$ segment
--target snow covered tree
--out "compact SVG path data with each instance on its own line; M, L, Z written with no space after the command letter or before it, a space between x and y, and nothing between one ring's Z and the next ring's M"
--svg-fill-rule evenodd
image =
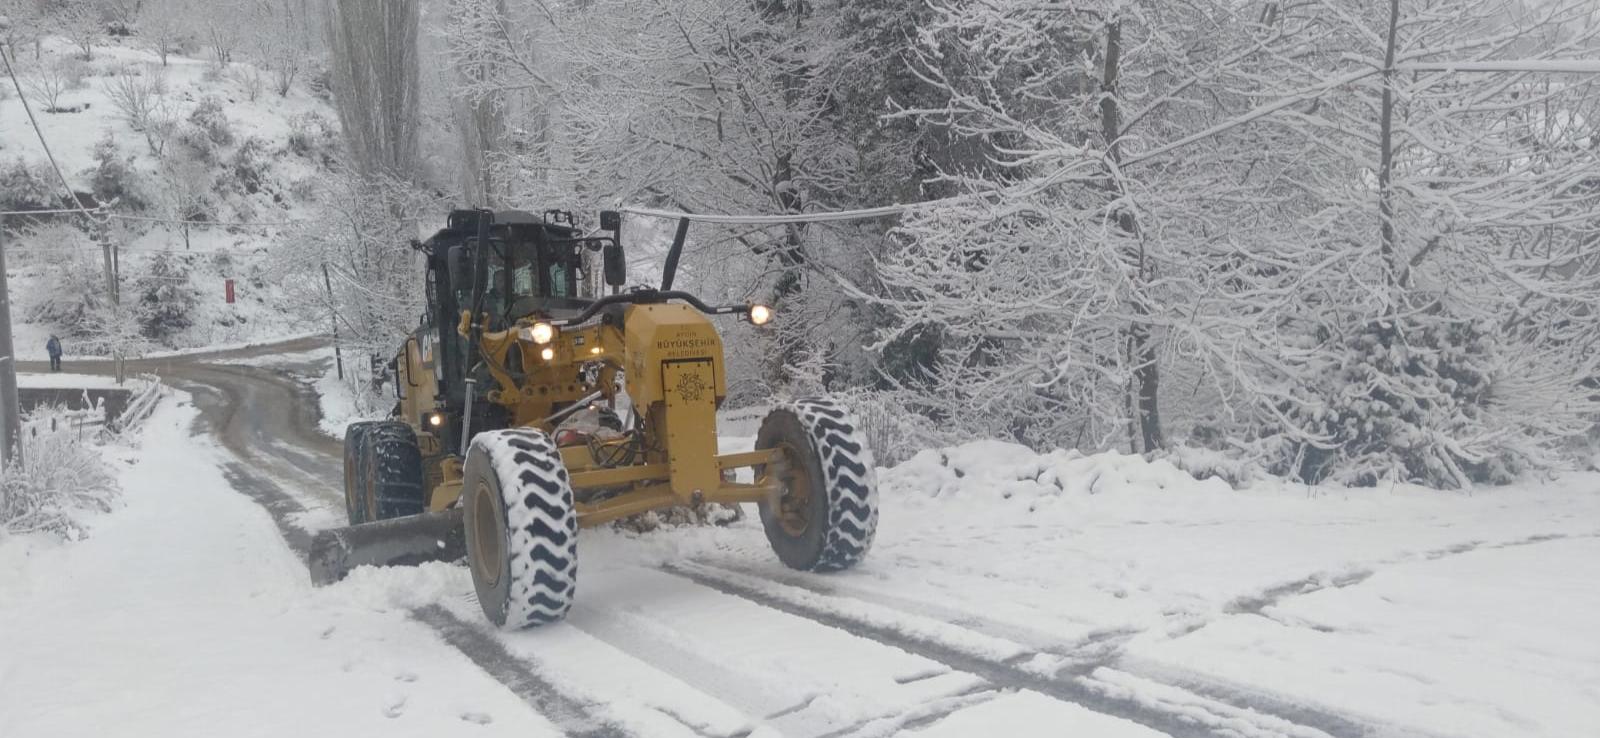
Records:
M303 4L294 0L257 0L248 11L255 31L249 38L250 55L270 72L273 84L272 89L281 97L285 97L295 80L309 61L304 35L306 20L299 15L306 10Z
M214 62L220 67L225 67L233 61L233 55L245 38L247 27L240 19L248 17L249 3L245 0L205 0L192 6L196 12L191 16L194 27L206 48L210 50Z
M183 38L193 32L193 19L198 10L191 0L144 0L139 13L139 36L149 49L157 54L163 67L168 66L170 54Z
M322 314L314 316L323 319L330 312L336 316L342 343L348 348L387 360L403 336L414 328L425 298L422 270L409 242L417 236L419 220L433 220L444 205L402 179L344 171L326 178L317 199L324 205L319 217L292 231L277 253L277 272L299 292L299 303ZM331 295L324 288L322 269L325 264L332 283Z
M101 0L56 0L56 4L50 11L56 25L60 30L79 50L84 61L93 61L93 48L103 39L105 29L105 18L108 8Z
M934 337L939 353L912 377L927 405L971 424L966 430L1011 437L1035 444L1156 450L1166 443L1161 411L1163 347L1171 346L1174 317L1196 293L1192 225L1187 219L1225 161L1209 160L1204 168L1180 161L1155 170L1130 168L1130 157L1158 142L1181 136L1225 115L1216 102L1232 95L1224 86L1261 47L1286 42L1282 34L1262 30L1227 4L1166 5L1113 3L1066 6L1000 2L939 5L922 29L914 69L938 97L908 105L897 115L948 131L983 154L976 167L955 163L937 177L968 197L914 213L896 231L902 245L883 258L881 301L897 318L879 345L888 350Z
M416 178L418 159L417 131L419 90L419 61L417 57L418 0L334 0L327 5L327 23L337 107L348 146L358 169L369 176L385 176L410 181Z
M1319 167L1317 226L1309 235L1323 259L1336 259L1342 268L1309 280L1327 300L1309 301L1293 314L1321 350L1287 360L1262 376L1274 385L1294 388L1279 397L1271 427L1284 440L1278 468L1306 479L1332 478L1363 483L1395 478L1446 486L1505 480L1520 469L1549 466L1553 446L1589 427L1595 417L1592 393L1595 294L1599 284L1591 250L1600 220L1597 140L1590 125L1600 67L1592 61L1599 26L1590 3L1521 4L1483 0L1439 0L1372 7L1349 4L1343 18L1360 20L1366 27L1322 51L1325 76L1351 79L1315 111L1280 123L1334 165Z
M0 32L0 44L14 60L17 56L17 50L22 46L30 43L35 45L34 56L36 61L40 55L39 41L42 37L45 19L42 0L0 0Z
M896 234L903 244L883 259L879 300L898 320L880 347L937 344L937 357L896 381L933 416L955 418L967 432L1008 435L1039 445L1159 447L1172 416L1151 412L1159 405L1183 407L1176 424L1192 434L1209 426L1285 474L1366 483L1392 477L1449 486L1504 478L1519 465L1544 465L1550 446L1586 427L1594 415L1581 382L1592 373L1587 320L1594 204L1588 77L1551 81L1557 71L1592 72L1593 18L1580 4L1543 5L1531 12L1498 0L1442 1L1373 7L1357 3L1245 9L1233 4L1064 6L1011 3L934 6L935 19L922 27L918 71L945 96L940 105L907 106L903 114L992 148L990 168L948 169L941 177L972 195L908 217Z
M837 6L705 0L687 3L641 4L610 0L569 8L557 16L525 12L531 5L493 0L461 0L452 4L451 59L461 74L463 95L481 106L478 117L462 126L469 151L487 151L483 164L473 164L474 176L519 201L557 203L582 211L619 203L644 202L698 212L798 212L849 206L856 154L839 119L835 58L843 51ZM860 250L844 246L856 230L794 224L759 228L695 227L693 252L677 283L716 298L775 300L785 318L777 345L766 347L766 374L779 385L789 381L783 369L817 348L809 346L823 316L836 317L841 303L821 269L833 254L847 254L854 271L871 264ZM730 265L735 267L698 278L695 263ZM821 290L816 301L801 295L811 286Z
M138 301L134 309L138 317L142 337L158 343L167 343L178 333L190 327L193 323L191 314L199 298L190 281L190 267L180 257L168 252L160 252L153 257L144 272L135 280L134 289Z

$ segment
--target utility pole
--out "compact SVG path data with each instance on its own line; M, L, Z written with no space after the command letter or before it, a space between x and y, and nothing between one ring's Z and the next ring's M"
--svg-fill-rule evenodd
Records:
M330 310L330 321L333 335L337 377L341 380L344 378L341 351L339 343L337 312L334 305L334 298L331 288L331 281L326 261L321 266L324 275Z
M100 223L97 231L102 245L104 272L106 283L106 293L115 311L120 305L118 277L118 254L108 218ZM124 359L120 336L112 347L112 353L115 381L120 386L125 382Z
M0 464L14 463L20 468L23 463L22 454L15 354L12 336L8 284L5 263L5 217L0 215L0 424L4 426L0 441Z

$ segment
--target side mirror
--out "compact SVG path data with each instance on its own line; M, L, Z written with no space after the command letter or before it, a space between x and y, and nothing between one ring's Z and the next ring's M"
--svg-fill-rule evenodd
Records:
M619 211L607 210L600 211L600 228L614 233L620 230L621 224L621 215Z
M624 252L619 243L611 242L605 245L602 250L603 256L603 266L605 282L608 286L620 288L626 283L626 268Z

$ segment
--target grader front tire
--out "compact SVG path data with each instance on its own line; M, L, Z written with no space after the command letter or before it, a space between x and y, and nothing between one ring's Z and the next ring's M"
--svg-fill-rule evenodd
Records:
M485 432L474 437L466 461L463 480L464 518L469 563L477 596L485 615L497 625L514 630L563 620L574 602L577 570L577 519L571 481L554 443L546 434L530 428Z
M874 460L854 417L831 400L807 399L774 410L764 419L757 436L756 449L783 448L789 461L781 467L755 469L758 479L771 474L784 488L775 504L764 501L757 505L769 541L782 562L791 568L809 571L831 571L849 568L863 559L872 544L878 519Z

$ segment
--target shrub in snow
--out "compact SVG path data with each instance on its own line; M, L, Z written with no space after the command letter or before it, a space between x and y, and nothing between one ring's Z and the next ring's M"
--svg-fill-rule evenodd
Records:
M140 176L132 166L132 156L123 156L115 141L114 135L107 131L96 143L93 154L96 163L92 178L92 191L98 201L104 203L117 201L120 207L135 210L145 210L149 204Z
M265 141L257 137L249 137L242 142L227 162L227 168L221 176L225 181L219 182L219 189L228 189L253 194L260 192L266 181L266 174L270 164L268 159Z
M190 268L183 258L167 252L158 252L150 262L148 271L136 280L135 287L139 296L138 309L141 336L154 341L165 342L193 324L191 314L198 300L197 294L190 281Z
M947 423L931 420L944 414L940 408L930 406L912 393L889 391L860 391L841 394L841 401L855 413L862 432L879 465L892 466L905 460L923 449L954 444L963 440L963 432Z
M75 516L86 511L108 511L117 493L114 479L99 453L82 438L61 407L45 407L30 413L25 420L21 444L25 462L20 469L13 463L0 470L0 531L15 534L48 531L72 540L79 537L85 530Z
M61 195L59 182L44 162L28 162L19 157L8 163L0 165L0 209L7 210L47 209L62 206L65 198Z
M1464 488L1476 483L1506 483L1523 470L1557 465L1556 448L1591 426L1595 404L1581 384L1583 362L1566 363L1546 346L1541 354L1506 339L1493 319L1457 319L1444 314L1437 304L1390 321L1374 321L1343 340L1342 349L1305 382L1300 401L1281 405L1288 433L1268 440L1276 454L1269 470L1309 482L1328 480L1365 487L1385 481L1415 482L1438 488Z
M329 154L337 150L339 144L337 131L333 123L326 117L313 111L293 116L289 120L288 150L295 155L311 159L325 158Z
M196 128L213 144L220 147L231 146L236 139L233 129L224 112L220 99L214 96L207 96L202 99L190 114L188 120Z

